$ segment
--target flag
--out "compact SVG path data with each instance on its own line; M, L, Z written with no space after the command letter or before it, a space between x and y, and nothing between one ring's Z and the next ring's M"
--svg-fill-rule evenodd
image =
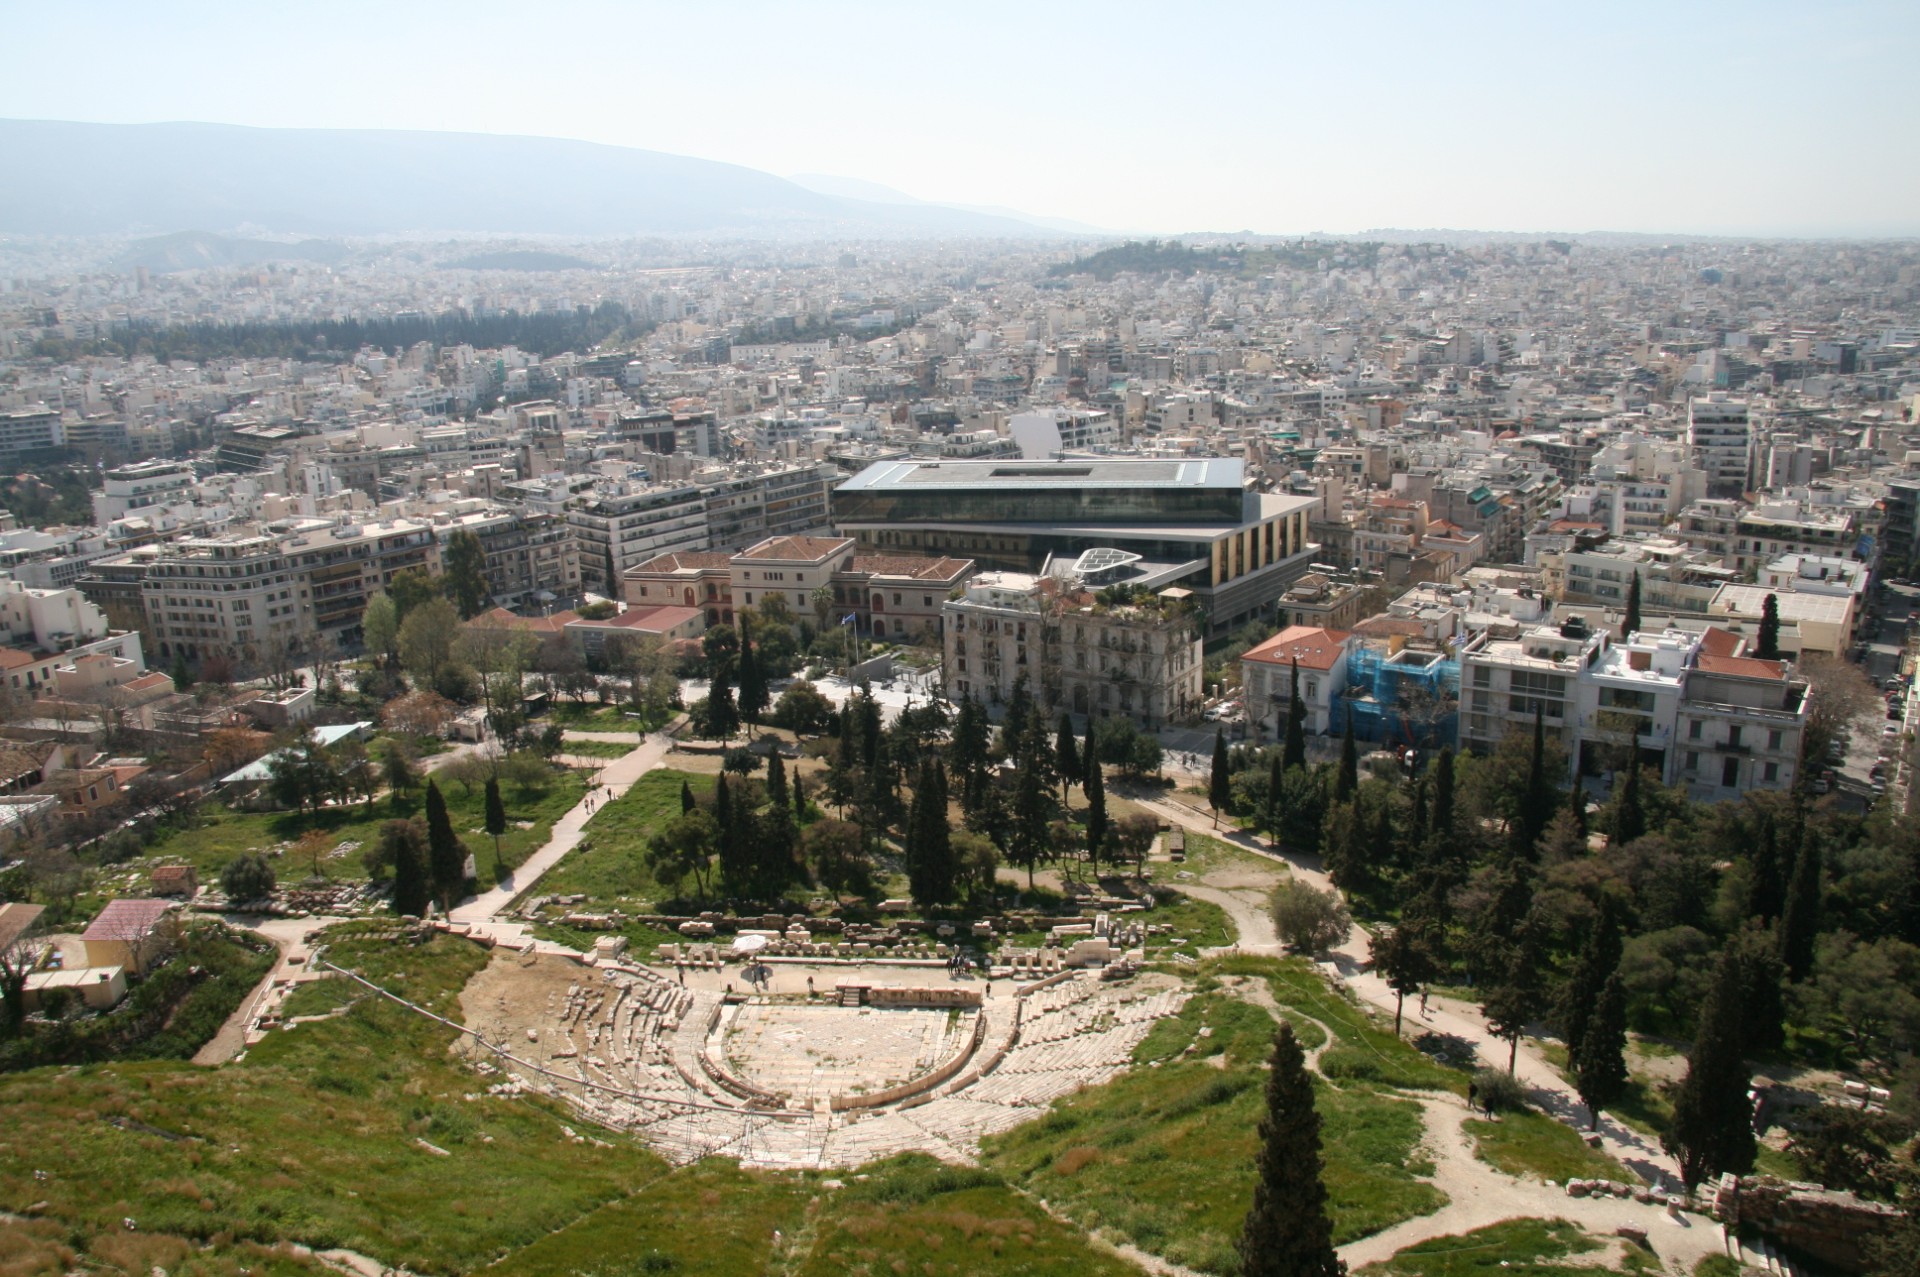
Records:
M848 614L843 618L839 624L843 626L849 625L854 623L856 619L856 614Z

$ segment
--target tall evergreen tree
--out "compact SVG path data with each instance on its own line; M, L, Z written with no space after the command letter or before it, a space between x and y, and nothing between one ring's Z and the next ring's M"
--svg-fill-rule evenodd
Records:
M1742 974L1737 956L1728 949L1721 957L1698 1018L1698 1028L1686 1075L1675 1094L1672 1116L1661 1144L1679 1162L1684 1183L1691 1190L1718 1173L1744 1174L1753 1167L1756 1151L1748 1089L1750 1078L1743 1053Z
M432 883L417 824L410 820L394 819L384 823L380 835L382 848L393 867L394 879L389 907L398 915L417 917L424 916L432 895Z
M1336 803L1351 801L1358 789L1358 754L1351 712L1346 721L1342 749L1334 784L1333 799Z
M769 751L767 762L766 791L769 801L777 812L787 813L790 809L790 796L784 762L778 748Z
M717 828L719 869L725 889L730 895L743 896L752 891L754 875L753 854L746 828L748 813L738 809L723 771L716 779L714 802L714 817Z
M189 689L193 683L192 675L186 660L184 650L176 649L174 656L170 675L176 692L183 692Z
M1087 735L1085 739L1080 781L1084 796L1088 792L1092 782L1090 778L1094 770L1100 763L1098 744L1102 720L1090 718Z
M1283 770L1290 770L1295 767L1304 767L1306 763L1305 726L1307 715L1305 704L1300 691L1298 663L1296 659L1291 662L1290 695L1283 749Z
M1532 859L1536 854L1539 841L1553 815L1557 797L1555 787L1546 770L1543 706L1536 702L1534 731L1528 773L1512 832L1514 852Z
M1404 914L1401 925L1374 934L1369 943L1370 955L1374 968L1396 994L1394 1029L1396 1036L1400 1033L1405 996L1416 992L1439 972L1425 936L1418 925L1409 925Z
M1591 1129L1597 1129L1601 1111L1624 1095L1629 1079L1625 1060L1626 1028L1625 992L1620 976L1616 970L1603 982L1584 1023L1575 1076L1577 1092L1589 1109Z
M1275 752L1270 755L1265 804L1265 827L1269 837L1276 847L1280 844L1285 802L1285 787L1281 753Z
M960 786L962 808L970 814L979 808L987 781L991 730L983 708L969 692L962 700L955 719L951 743L951 761Z
M444 909L449 909L464 894L466 850L453 830L444 797L434 781L428 780L425 808L427 828L428 868L432 884L432 893Z
M1586 1037L1587 1024L1602 988L1617 970L1623 950L1617 907L1611 894L1603 894L1583 946L1560 993L1556 1018L1573 1067L1578 1068Z
M1785 1042L1786 989L1788 974L1772 932L1751 918L1728 942L1741 968L1743 1047L1749 1055L1780 1050Z
M695 809L697 803L689 783L684 779L681 788L681 811L683 815L689 813Z
M937 760L930 758L922 763L909 816L907 838L909 890L914 902L924 908L947 903L954 899L956 888L956 868L951 846L945 773Z
M1779 640L1781 625L1778 600L1775 594L1769 593L1764 597L1754 656L1764 659L1778 659L1780 655Z
M475 532L463 529L454 532L448 540L443 561L443 587L447 597L455 606L462 620L472 619L485 609L490 599L490 590L485 574L485 551Z
M1063 807L1067 804L1069 789L1082 781L1082 756L1079 744L1074 732L1070 713L1063 711L1057 729L1054 751L1054 769L1061 782L1061 800Z
M1517 1066L1517 1046L1528 1025L1541 1017L1549 1008L1542 974L1544 957L1540 923L1530 915L1504 945L1504 957L1494 981L1484 992L1482 1012L1495 1036L1508 1041L1510 1049L1509 1072L1513 1073Z
M1619 638L1624 642L1642 628L1642 584L1639 570L1634 570L1631 579Z
M1003 732L1008 742L1004 753L1011 754L1016 752L1013 742L1025 728L1034 705L1024 670L1017 675L1010 691L1003 720Z
M496 880L504 875L505 869L500 849L500 838L506 831L508 822L497 777L489 777L485 784L484 829L493 838L496 854Z
M1334 1249L1321 1154L1321 1120L1315 1108L1313 1086L1291 1024L1283 1021L1277 1034L1267 1086L1267 1111L1260 1124L1254 1196L1236 1246L1242 1277L1344 1277L1345 1267Z
M1216 731L1209 778L1209 802L1213 810L1214 826L1218 828L1220 813L1231 805L1232 792L1229 753L1223 731Z
M1779 935L1780 956L1791 979L1796 982L1804 980L1812 970L1822 894L1822 860L1817 840L1809 834L1802 837L1781 919Z
M752 641L748 626L743 624L736 670L738 688L737 707L742 720L756 727L769 706L769 689L759 654Z
M1454 833L1456 816L1455 803L1455 752L1449 745L1439 751L1433 767L1429 833L1435 840L1451 845Z
M1039 771L1035 768L1023 766L1016 771L1008 857L1015 865L1025 868L1029 876L1029 891L1033 888L1037 865L1046 854L1048 847L1048 827L1051 814L1047 788Z
M1621 847L1642 837L1647 831L1647 819L1642 792L1641 768L1637 755L1617 778L1609 819L1608 832L1610 847Z
M1086 837L1089 856L1097 880L1100 856L1108 840L1109 824L1101 765L1096 758L1087 777L1087 798Z

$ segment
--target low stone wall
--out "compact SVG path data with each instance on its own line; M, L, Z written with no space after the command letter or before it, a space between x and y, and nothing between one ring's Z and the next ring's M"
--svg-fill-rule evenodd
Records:
M830 1108L837 1112L878 1107L930 1093L958 1073L977 1050L986 1032L987 1016L983 1012L975 1016L974 1031L966 1045L949 1060L931 1071L899 1085L878 1092L831 1097Z
M1861 1199L1850 1193L1763 1176L1746 1178L1723 1176L1713 1198L1715 1211L1729 1230L1748 1225L1768 1238L1821 1263L1848 1273L1862 1273L1868 1270L1866 1251L1869 1240L1889 1234L1900 1223L1900 1212L1894 1207Z
M944 1008L977 1008L983 1004L980 990L963 987L898 987L875 985L866 987L866 1004L876 1007L908 1008L915 1007Z
M729 1003L723 1002L716 1005L704 1030L696 1056L702 1070L713 1083L736 1097L775 1109L787 1107L785 1098L755 1086L736 1076L713 1059L709 1047L714 1032Z

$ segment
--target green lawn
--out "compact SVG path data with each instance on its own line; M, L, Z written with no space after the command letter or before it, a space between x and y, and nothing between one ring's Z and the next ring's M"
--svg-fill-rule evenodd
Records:
M1343 1243L1442 1207L1447 1197L1417 1176L1432 1172L1417 1150L1423 1132L1420 1109L1378 1082L1389 1075L1421 1087L1452 1086L1456 1077L1374 1027L1300 960L1234 958L1203 963L1196 993L1179 1015L1157 1023L1136 1050L1134 1071L1056 1102L1046 1116L986 1141L986 1163L1049 1201L1084 1228L1108 1228L1166 1259L1212 1274L1234 1272L1233 1244L1251 1197L1258 1122L1264 1110L1264 1069L1275 1025L1269 1012L1234 995L1217 977L1231 975L1263 980L1309 1050L1336 1036L1326 1055L1342 1050L1385 1056L1372 1071L1355 1069L1349 1080L1316 1086L1335 1238Z
M653 961L660 945L667 943L684 943L687 938L671 930L637 922L630 922L614 930L584 930L557 923L535 923L532 930L537 938L556 942L581 952L591 951L596 939L611 934L623 935L628 941L628 956L643 961Z
M290 852L293 842L310 830L324 830L334 845L320 857L319 872L332 880L365 879L360 852L374 840L384 821L422 814L425 787L407 795L306 813L237 811L215 804L204 805L197 828L175 831L148 849L149 856L172 862L186 861L198 867L203 882L216 882L220 868L243 853L265 852L283 886L307 879L315 866ZM501 787L510 827L499 843L501 856L510 868L518 865L549 838L554 821L580 801L586 782L579 774L556 769L542 792L526 792L510 782ZM480 890L490 889L496 879L493 839L484 832L484 791L448 781L442 788L453 826L475 856Z
M1124 921L1172 927L1171 933L1148 937L1149 956L1162 956L1174 952L1197 957L1201 949L1222 947L1236 942L1237 932L1225 910L1213 903L1177 893L1177 886L1174 894L1160 893L1158 902L1153 909L1122 916ZM1182 940L1180 945L1168 944L1173 939Z
M1565 1220L1513 1219L1461 1235L1434 1237L1398 1252L1392 1259L1358 1270L1367 1277L1590 1277L1597 1272L1658 1273L1659 1264L1652 1256L1630 1248L1623 1269L1600 1267L1577 1256L1589 1256L1607 1244Z
M1474 1139L1476 1156L1506 1174L1564 1183L1572 1178L1602 1178L1636 1183L1638 1178L1610 1157L1586 1145L1579 1132L1548 1115L1534 1111L1504 1113L1497 1122L1475 1120L1463 1124L1463 1130Z
M629 711L616 706L601 706L592 702L582 703L563 701L554 705L545 716L546 720L571 730L602 732L623 732L638 735L663 725L664 719L656 721L628 716Z
M570 756L606 759L618 759L632 752L639 742L632 744L570 737L563 744L562 753Z
M1186 837L1186 858L1184 862L1156 867L1156 877L1166 877L1184 869L1199 878L1221 871L1236 871L1262 873L1278 878L1290 872L1286 864L1257 854L1218 838L1188 830Z
M712 791L714 777L660 768L645 774L621 796L597 810L585 828L587 847L567 855L542 878L539 887L542 894L585 894L595 907L619 903L656 900L663 892L643 861L647 838L681 812L681 783L689 783L697 797Z

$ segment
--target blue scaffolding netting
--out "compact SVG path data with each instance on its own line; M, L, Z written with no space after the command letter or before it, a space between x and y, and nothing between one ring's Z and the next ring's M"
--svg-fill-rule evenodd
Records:
M1347 688L1333 698L1330 728L1334 734L1344 734L1350 718L1357 740L1385 745L1434 749L1457 742L1460 666L1457 660L1430 650L1406 648L1391 654L1377 647L1364 644L1347 657Z

